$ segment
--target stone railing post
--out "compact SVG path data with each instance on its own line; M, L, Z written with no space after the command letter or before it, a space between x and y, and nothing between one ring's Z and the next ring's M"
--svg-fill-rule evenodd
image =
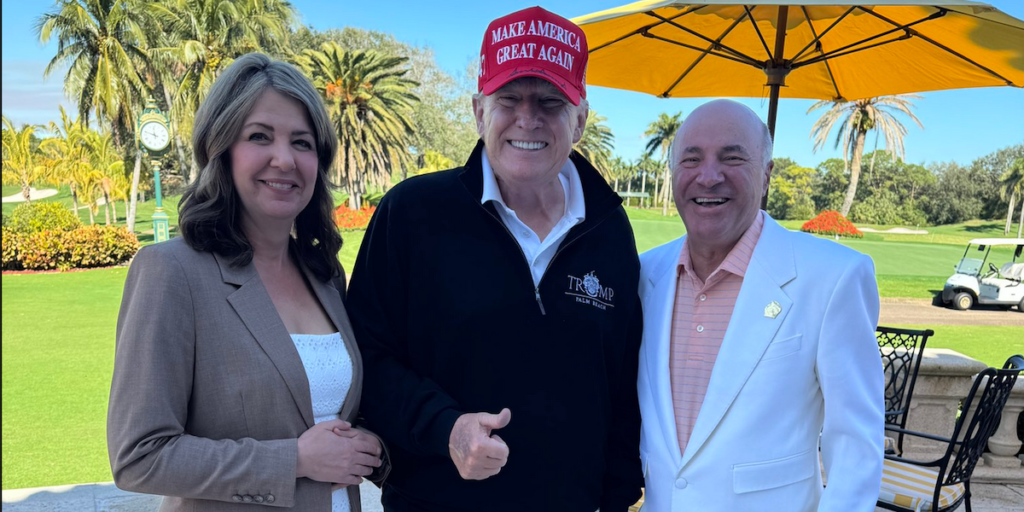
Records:
M986 469L987 476L998 480L1013 481L1024 477L1024 468L1021 460L1017 458L1017 454L1023 444L1017 436L1017 419L1024 410L1024 379L1018 379L1002 412L999 426L988 442L989 453L983 454L983 463Z
M924 352L911 402L907 425L908 430L927 433L948 438L952 436L960 401L969 393L975 375L986 368L985 364L952 350L927 348ZM904 457L917 460L933 460L944 454L945 446L935 442L907 435L903 440Z

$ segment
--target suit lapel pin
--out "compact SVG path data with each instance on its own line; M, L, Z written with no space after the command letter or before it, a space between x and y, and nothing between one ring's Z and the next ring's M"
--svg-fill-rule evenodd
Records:
M776 301L772 301L765 307L764 312L764 317L775 319L778 315L782 309L781 305Z

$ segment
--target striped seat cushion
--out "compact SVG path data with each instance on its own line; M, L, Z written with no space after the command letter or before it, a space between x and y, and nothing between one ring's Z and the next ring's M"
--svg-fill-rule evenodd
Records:
M932 503L935 487L938 477L938 471L934 469L886 459L884 463L882 482L879 497L879 501L915 510L923 511L932 510ZM948 507L962 497L966 489L962 483L942 487L939 500L939 509Z

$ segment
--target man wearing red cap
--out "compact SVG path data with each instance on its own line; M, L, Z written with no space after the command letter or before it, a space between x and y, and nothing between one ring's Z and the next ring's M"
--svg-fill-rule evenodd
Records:
M382 200L368 228L353 273L347 301L366 369L362 410L367 425L384 439L394 469L383 485L383 502L388 511L624 511L639 498L642 479L639 458L639 412L635 388L642 320L638 292L639 264L631 229L620 200L590 163L572 149L584 130L587 113L585 81L587 46L583 31L564 18L536 7L498 18L486 30L481 51L479 90L472 103L481 140L463 167L409 179L392 189Z

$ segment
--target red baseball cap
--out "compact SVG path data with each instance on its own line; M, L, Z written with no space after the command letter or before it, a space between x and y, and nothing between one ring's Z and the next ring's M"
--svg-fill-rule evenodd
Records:
M580 99L586 97L585 80L588 52L585 34L579 27L569 20L539 7L531 7L496 19L489 24L482 43L478 89L485 95L489 95L514 79L531 76L545 79L556 87L575 105L579 105Z

